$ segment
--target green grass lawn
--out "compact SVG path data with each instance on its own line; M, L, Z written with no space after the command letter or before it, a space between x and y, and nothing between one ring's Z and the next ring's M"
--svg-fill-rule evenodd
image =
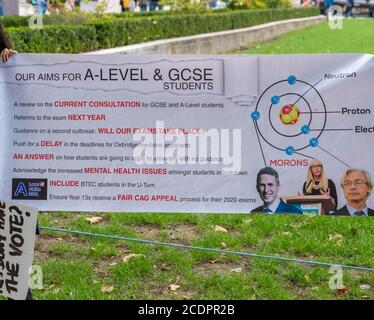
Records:
M37 239L34 263L42 267L44 275L44 290L33 290L36 299L374 299L374 273L344 270L343 285L349 290L344 293L329 288L328 282L331 276L329 268L290 262L282 262L224 254L182 249L124 241L110 240L45 231ZM91 215L76 213L45 213L40 215L41 225L67 228L76 230L205 247L289 257L341 264L374 267L374 219L365 217L328 217L244 215L184 214L141 214L112 213L96 215L104 219L94 225L85 219ZM225 228L227 232L214 230L217 225ZM139 254L126 261L122 260L131 254Z
M327 23L323 23L316 26L309 27L299 31L291 32L273 41L263 43L259 43L252 45L246 50L241 51L241 53L260 54L280 54L303 53L367 53L374 54L374 19L347 19L343 21L343 30L338 29L334 30L330 29Z

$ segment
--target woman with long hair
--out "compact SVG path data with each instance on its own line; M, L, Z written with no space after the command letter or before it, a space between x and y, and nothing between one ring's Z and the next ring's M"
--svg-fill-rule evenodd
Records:
M0 54L2 59L4 63L7 62L9 58L13 55L17 53L15 50L13 50L10 42L5 33L4 29L1 24L0 27Z
M310 162L307 175L307 179L303 186L303 195L329 195L332 200L333 200L334 204L336 210L338 203L336 188L334 183L332 180L328 179L325 173L322 162L316 159L315 159Z

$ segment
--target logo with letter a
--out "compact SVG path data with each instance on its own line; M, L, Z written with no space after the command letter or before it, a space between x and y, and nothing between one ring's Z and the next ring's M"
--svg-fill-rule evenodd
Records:
M47 195L48 179L37 179L17 178L13 178L12 181L12 199L19 200L47 200Z
M28 195L27 189L24 183L25 182L19 182L17 187L14 193L14 197L19 197L20 194L24 196L25 197L29 196Z

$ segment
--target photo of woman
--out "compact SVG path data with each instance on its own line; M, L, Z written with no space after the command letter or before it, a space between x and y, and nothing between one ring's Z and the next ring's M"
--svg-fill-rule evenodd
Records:
M334 204L336 210L338 204L338 200L336 188L334 182L326 177L322 162L314 158L310 163L307 174L307 179L304 183L303 188L303 195L329 195L332 200L333 200Z

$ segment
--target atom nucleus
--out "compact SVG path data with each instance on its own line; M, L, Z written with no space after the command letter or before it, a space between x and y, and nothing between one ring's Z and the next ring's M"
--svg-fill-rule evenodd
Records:
M295 105L290 104L283 106L279 114L280 119L284 125L293 125L297 123L299 119L300 115L300 112L297 106Z

